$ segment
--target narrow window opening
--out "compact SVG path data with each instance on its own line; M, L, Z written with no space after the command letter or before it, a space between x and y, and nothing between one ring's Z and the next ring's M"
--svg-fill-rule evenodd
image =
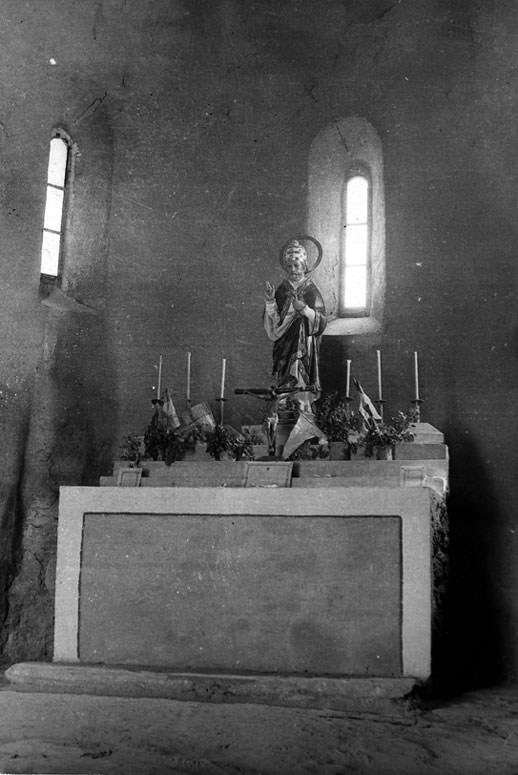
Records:
M51 138L47 180L46 200L43 229L41 257L41 274L47 278L58 278L60 274L64 215L65 194L69 156L69 143L59 135Z
M370 303L370 194L369 179L364 175L353 175L347 179L344 187L343 202L343 222L341 246L341 274L339 314L345 316L360 316L368 314Z
M328 322L324 336L351 336L378 333L382 331L385 301L385 201L383 175L383 150L381 140L373 126L364 118L351 115L328 124L318 133L311 146L308 162L308 205L307 232L322 243L324 259L314 275L326 302Z

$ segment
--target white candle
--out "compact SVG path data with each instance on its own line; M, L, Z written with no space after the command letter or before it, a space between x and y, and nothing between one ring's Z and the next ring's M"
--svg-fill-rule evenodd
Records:
M378 385L378 397L380 401L383 399L382 393L382 385L381 362L381 354L380 350L377 350L377 363Z
M163 360L162 355L160 355L159 358L158 375L157 394L157 398L160 399L161 391L162 366Z
M220 398L224 398L225 375L226 367L226 359L222 359L222 368L221 383Z
M186 395L187 401L190 401L190 394L191 372L191 352L187 352L187 386Z
M418 355L416 350L414 353L414 365L415 387L415 399L418 400L420 399L419 392L419 384L418 361Z
M347 360L346 363L346 398L348 398L350 394L350 380L351 364L351 360Z

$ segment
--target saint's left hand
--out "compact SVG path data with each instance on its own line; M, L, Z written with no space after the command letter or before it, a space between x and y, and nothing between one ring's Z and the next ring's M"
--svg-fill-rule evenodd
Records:
M297 299L293 301L293 306L296 311L302 311L306 306L305 302L302 301Z

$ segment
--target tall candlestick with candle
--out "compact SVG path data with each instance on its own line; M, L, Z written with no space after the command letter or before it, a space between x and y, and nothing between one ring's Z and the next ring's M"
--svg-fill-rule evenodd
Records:
M187 352L187 377L186 396L186 400L189 407L191 397L190 393L191 385L191 352Z
M423 400L420 398L419 381L419 376L418 355L417 351L414 351L414 373L415 393L415 397L412 402L414 404L414 408L415 418L416 422L420 422L420 406Z
M382 418L383 416L383 405L384 403L382 389L382 383L381 360L381 352L379 349L376 351L377 355L377 369L378 391L378 400L379 412Z
M224 407L224 403L227 399L224 398L225 384L226 361L225 357L222 361L222 372L221 376L220 397L217 399L220 403L220 425L223 425Z
M350 400L350 386L351 364L351 360L347 360L346 363L346 400Z
M226 364L226 358L222 359L222 368L221 383L220 398L223 399L224 397L225 380Z
M162 372L163 358L161 354L159 357L158 373L157 394L157 398L160 399L161 393L161 386Z

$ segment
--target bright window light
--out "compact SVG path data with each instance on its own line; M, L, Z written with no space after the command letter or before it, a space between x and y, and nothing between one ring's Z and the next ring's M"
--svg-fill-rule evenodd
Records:
M41 273L55 277L59 275L59 270L65 187L69 147L66 141L59 137L54 137L50 143L50 149L47 182L46 200L43 231L41 262Z
M344 214L342 250L342 265L341 308L342 314L360 314L366 310L368 301L369 230L369 184L367 178L363 176L357 175L347 181L344 194Z

